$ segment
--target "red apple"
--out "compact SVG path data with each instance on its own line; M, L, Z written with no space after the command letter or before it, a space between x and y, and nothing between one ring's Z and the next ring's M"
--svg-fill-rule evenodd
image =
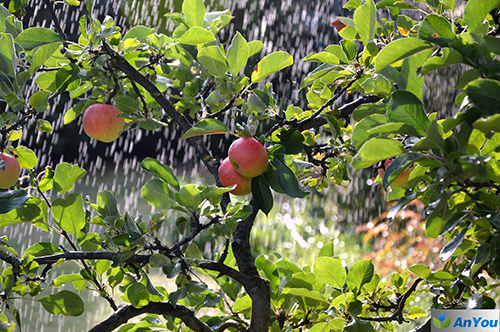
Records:
M118 138L124 126L124 119L117 116L122 112L115 107L107 104L94 104L88 107L83 116L83 129L88 136L102 142L111 142Z
M242 196L251 193L251 178L244 177L237 172L233 167L227 157L221 164L218 171L219 177L221 184L225 187L236 185L236 188L231 191L232 194Z
M263 145L260 142L253 138L239 138L231 144L228 153L229 160L238 173L245 177L250 178L258 176L267 170L268 164L268 156L267 151Z
M411 166L403 171L400 175L393 180L390 185L394 187L404 187L408 184L408 180L410 175L413 170L414 166ZM382 167L377 170L380 177L381 178L383 178L385 171L390 164L391 164L394 159L393 158L385 159L384 166Z
M5 170L0 169L0 189L7 189L11 187L16 183L19 178L20 174L20 165L18 159L13 156L4 153L0 153L0 157L5 163Z

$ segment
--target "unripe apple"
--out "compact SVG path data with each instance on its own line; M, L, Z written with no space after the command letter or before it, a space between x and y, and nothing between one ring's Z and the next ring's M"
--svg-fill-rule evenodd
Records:
M0 189L7 189L11 187L16 183L19 178L20 174L20 165L18 159L13 156L4 153L0 153L0 157L5 163L5 170L0 169Z
M227 157L221 164L218 171L219 177L221 184L225 187L236 185L236 188L231 191L232 194L242 196L251 193L251 183L252 179L243 176L238 173L233 167Z
M413 170L413 166L406 169L397 177L393 180L390 185L394 187L404 187L408 184L408 180L410 175ZM377 170L380 177L381 178L383 178L385 171L390 164L391 164L394 159L393 158L385 159L384 166L380 168Z
M268 166L268 156L267 151L263 145L260 142L253 138L239 138L231 144L228 153L228 157L231 163L238 173L248 178L256 177L266 171Z
M115 107L107 104L94 104L88 107L83 116L83 129L88 136L102 142L111 142L118 138L124 126L124 119L117 116L122 112Z

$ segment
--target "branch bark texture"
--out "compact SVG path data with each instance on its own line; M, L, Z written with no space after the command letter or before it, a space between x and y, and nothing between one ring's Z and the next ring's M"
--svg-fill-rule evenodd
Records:
M140 308L136 308L131 305L121 307L106 319L88 331L89 332L110 332L124 324L130 319L139 315L149 313L153 314L166 315L181 319L184 324L196 332L212 332L211 328L196 317L193 311L186 307L178 304L174 306L169 302L151 302L145 306Z

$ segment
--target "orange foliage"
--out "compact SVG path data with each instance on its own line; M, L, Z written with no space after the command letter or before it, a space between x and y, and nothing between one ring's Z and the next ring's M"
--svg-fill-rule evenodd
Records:
M374 263L377 273L381 275L388 275L393 272L400 272L410 266L416 264L424 264L435 270L442 267L442 263L439 259L438 255L444 243L439 239L433 239L426 236L425 231L425 221L422 217L422 210L423 206L420 201L415 200L402 210L390 222L387 218L388 210L370 222L357 227L357 231L362 241L362 249L369 252L363 254L363 259L372 259ZM389 209L395 204L391 202Z

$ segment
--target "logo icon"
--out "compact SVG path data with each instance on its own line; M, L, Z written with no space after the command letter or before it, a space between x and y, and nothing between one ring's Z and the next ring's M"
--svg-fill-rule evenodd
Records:
M450 326L451 321L451 317L446 318L444 314L441 312L438 318L434 317L433 317L432 321L434 326L439 329L445 329Z

